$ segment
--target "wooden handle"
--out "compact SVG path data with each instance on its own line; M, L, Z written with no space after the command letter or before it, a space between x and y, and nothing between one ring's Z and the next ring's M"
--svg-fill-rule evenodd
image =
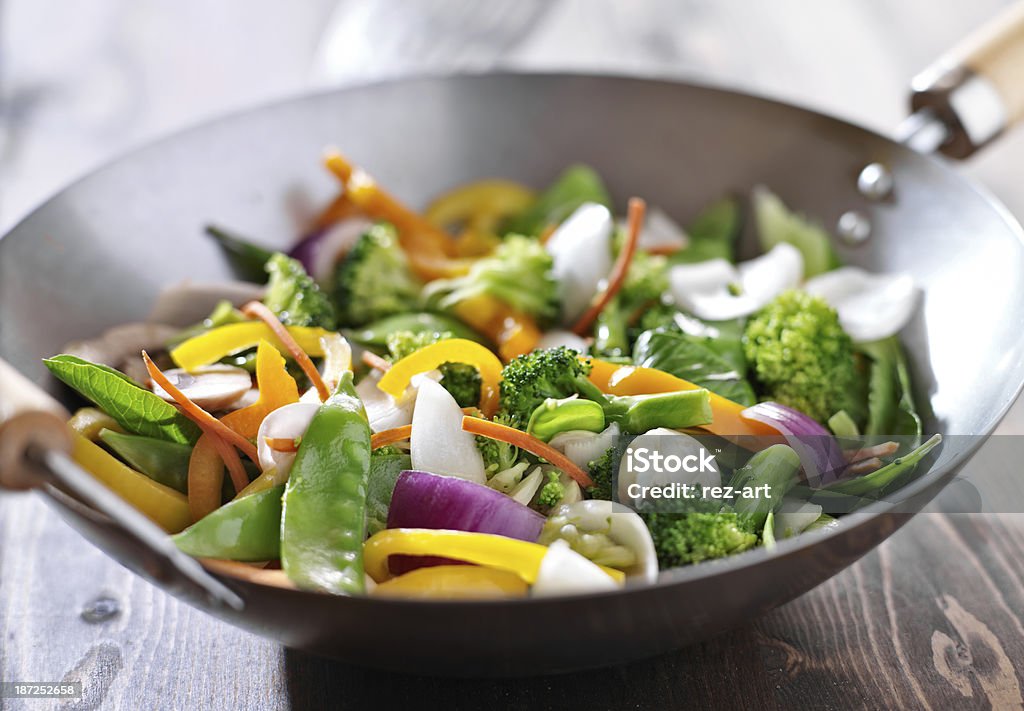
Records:
M22 490L38 486L44 479L43 473L32 467L25 455L29 448L34 447L71 452L72 441L66 423L68 414L62 406L44 391L26 378L7 362L0 357L0 488Z
M925 112L945 126L947 139L939 148L945 154L958 158L965 158L998 136L1006 129L1024 118L1024 2L1018 2L981 28L913 79L911 105L916 115Z

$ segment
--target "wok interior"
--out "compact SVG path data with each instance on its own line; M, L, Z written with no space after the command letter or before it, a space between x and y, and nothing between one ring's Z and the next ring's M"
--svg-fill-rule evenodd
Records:
M873 235L863 247L839 247L844 261L878 271L910 271L924 291L922 311L904 334L922 398L929 397L935 414L927 429L952 434L980 434L992 430L1024 378L1024 342L1018 336L1024 323L1024 251L1016 226L997 206L946 167L864 131L806 111L724 91L660 82L609 78L513 75L406 81L318 95L227 118L168 138L105 167L48 202L0 242L0 353L28 375L54 389L38 361L72 339L91 336L112 325L144 318L160 288L182 280L217 280L231 275L223 257L201 227L213 220L272 247L290 246L307 218L335 194L337 186L318 163L324 146L336 145L412 206L421 206L444 189L469 180L500 175L541 187L570 162L594 165L620 203L638 194L685 223L704 205L728 191L745 192L758 183L767 184L789 204L833 227L843 211L858 210L871 220ZM875 160L892 168L897 188L889 201L869 202L854 189L860 167Z

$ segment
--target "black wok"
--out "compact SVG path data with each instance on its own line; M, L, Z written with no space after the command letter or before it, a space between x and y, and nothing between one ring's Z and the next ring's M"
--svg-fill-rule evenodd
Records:
M870 223L870 236L859 242L836 241L843 260L876 271L909 271L925 291L919 314L904 333L920 392L935 408L926 430L980 436L992 431L1024 383L1024 243L1019 225L994 199L944 161L834 118L761 98L690 84L601 76L511 74L404 80L322 93L263 107L187 130L117 160L56 195L0 240L0 356L59 397L67 397L46 376L40 361L70 340L145 317L160 288L183 279L214 280L230 275L224 257L201 230L211 218L257 237L269 246L286 247L297 233L289 212L297 199L322 204L337 188L316 162L325 145L336 144L407 202L418 206L448 187L485 176L504 176L541 186L571 161L586 161L606 177L613 196L640 195L684 222L725 190L743 191L763 182L788 203L831 226L851 210ZM433 674L480 675L530 674L600 666L660 653L739 625L803 593L843 569L898 529L907 516L885 506L848 518L834 532L782 541L774 551L759 549L729 559L665 573L658 584L611 594L504 602L424 603L324 596L222 577L244 602L244 610L210 604L103 515L50 487L63 518L122 563L231 623L299 648L363 665ZM902 512L924 505L964 465L973 445L952 444L928 473L901 491ZM857 190L863 167L875 163L888 167L894 184L887 196Z

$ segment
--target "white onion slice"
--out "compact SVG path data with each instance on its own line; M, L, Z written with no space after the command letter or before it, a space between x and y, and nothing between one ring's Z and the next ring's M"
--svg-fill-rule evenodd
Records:
M653 582L657 579L658 569L657 557L650 532L640 516L626 507L609 501L597 500L585 500L552 511L551 516L564 516L583 533L606 533L612 542L630 549L636 556L637 562L624 572L630 577L637 576L648 582Z
M856 341L873 341L893 335L901 330L910 319L917 305L918 290L912 277L907 274L872 274L860 268L851 266L837 269L810 279L804 287L808 293L822 298L837 310L841 326Z
M413 468L430 473L458 477L486 485L486 479L484 463L476 444L474 435L462 429L463 412L455 400L444 387L430 379L423 379L419 386L412 418L411 453Z
M553 260L552 274L561 286L563 324L573 324L589 305L602 280L607 278L612 266L611 241L614 223L610 211L602 205L595 203L585 203L569 216L552 234L545 245Z
M819 518L823 509L821 505L792 498L784 498L774 515L776 539L798 534L805 530Z
M581 353L586 353L588 348L587 342L582 338L571 331L563 330L554 330L546 332L542 335L536 346L539 349L545 349L563 346L573 349Z
M689 238L685 230L662 210L657 207L649 207L638 240L638 249L654 252L673 252L685 248L689 243ZM622 219L618 221L618 229L625 230L628 225L628 220Z
M599 434L581 430L573 430L560 433L554 436L549 443L553 447L562 452L575 464L583 469L587 469L590 462L602 456L615 442L620 433L618 425L614 423Z
M565 540L557 540L551 544L541 562L537 576L531 590L533 596L540 597L614 590L618 588L618 584L598 566L573 550Z
M748 315L760 309L783 291L798 286L803 276L803 259L799 251L787 243L780 243L763 255L742 263L736 268L724 259L715 259L704 262L673 266L669 272L671 294L678 304L700 318L711 320L727 320ZM732 285L739 286L739 296L729 292Z
M508 493L511 498L524 506L528 506L538 491L544 479L544 475L541 467L537 466L518 484Z
M299 403L285 405L273 411L264 419L259 428L256 441L260 467L264 472L276 467L279 476L285 479L296 457L296 452L281 452L271 449L266 442L267 438L276 438L295 439L303 436L320 407L319 403Z
M363 403L372 432L377 432L411 424L412 420L415 401L415 390L409 388L404 397L398 402L390 395L381 390L377 385L381 376L375 370L361 380L355 389Z
M347 340L339 333L331 333L320 338L321 346L325 354L321 370L321 377L328 389L333 392L337 387L343 374L351 369L352 363L352 349Z
M628 496L629 487L634 483L643 486L664 486L674 483L713 487L721 485L721 474L717 469L705 471L670 471L667 466L654 466L653 454L658 452L662 457L677 456L681 461L688 456L695 456L699 463L704 446L693 437L667 428L655 428L634 439L620 463L617 486L618 501L637 504L639 499ZM630 450L633 454L631 468Z

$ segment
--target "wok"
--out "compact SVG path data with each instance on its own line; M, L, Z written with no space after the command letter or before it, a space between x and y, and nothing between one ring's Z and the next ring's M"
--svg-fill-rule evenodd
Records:
M1024 243L1019 225L990 195L954 170L950 163L835 118L762 98L693 84L609 76L500 74L400 80L310 95L233 115L171 136L116 160L49 199L0 241L0 357L59 398L68 397L47 376L39 361L72 339L91 336L115 324L143 319L161 287L184 279L215 280L230 275L225 259L200 228L212 218L283 249L298 232L288 213L297 200L324 204L337 189L315 160L333 142L407 202L417 206L451 186L480 177L502 176L541 186L571 161L586 161L605 177L614 196L640 195L684 222L721 193L767 184L792 206L832 226L843 216L849 239L836 241L843 261L878 271L908 271L924 289L920 311L904 334L920 393L935 409L926 430L980 436L991 433L1024 384ZM900 492L900 508L885 503L848 518L831 533L784 540L772 551L758 549L718 562L667 572L657 584L609 594L496 602L423 602L335 597L284 589L217 574L238 597L233 606L201 592L203 570L183 572L122 524L70 495L56 463L44 488L65 519L121 563L224 620L295 647L362 665L427 674L524 675L602 666L668 651L750 620L816 586L884 540L952 478L972 453L974 439L953 438L929 472ZM919 148L939 145L961 156L995 136L1024 102L1000 88L1007 38L1020 33L1019 16L1011 33L987 38L987 65L966 54L918 87L919 112L906 138ZM949 110L960 86L981 80L1002 99L1002 123ZM13 372L0 369L0 384L9 403L17 398Z

